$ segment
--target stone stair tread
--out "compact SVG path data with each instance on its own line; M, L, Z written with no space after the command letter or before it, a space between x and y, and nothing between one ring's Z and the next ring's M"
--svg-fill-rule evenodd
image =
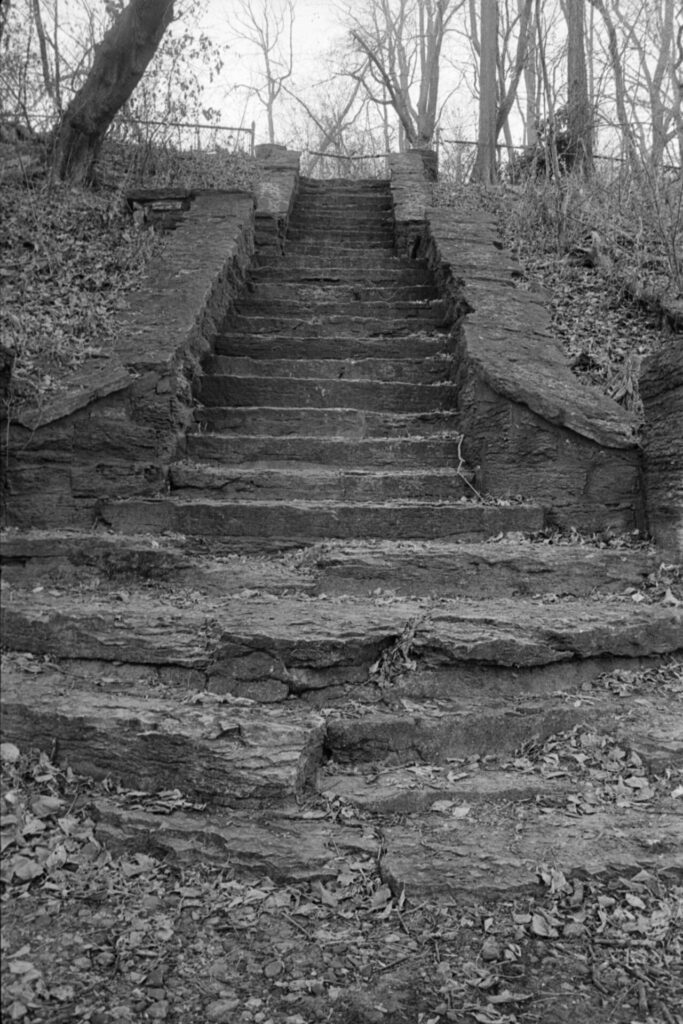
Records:
M613 549L579 545L545 544L519 538L484 543L410 540L404 541L379 540L342 542L316 545L308 555L318 574L318 586L329 593L368 593L381 586L390 588L398 583L403 594L458 593L482 597L517 593L521 594L552 593L559 596L588 594L595 590L605 592L640 586L659 566L658 554L651 548Z
M245 554L229 554L198 548L183 537L174 538L148 534L118 534L55 530L10 531L0 532L0 553L3 580L20 588L30 583L54 586L74 578L91 578L94 573L110 582L143 579L150 582L171 582L179 588L197 589L204 593L236 593L247 589L276 594L285 591L313 591L315 583L313 574L300 557Z
M56 740L62 754L80 773L100 779L113 772L128 785L151 792L179 787L189 799L208 802L213 806L257 805L301 797L306 787L311 787L322 753L325 720L309 708L271 707L202 693L189 701L171 690L163 695L142 686L121 692L104 684L97 689L75 688L69 678L58 671L29 674L5 659L3 666L3 720L18 744L49 749Z
M363 439L387 437L430 437L456 433L459 423L458 413L451 411L404 413L338 408L320 409L301 407L243 406L218 406L204 407L196 411L195 416L200 423L208 424L210 432L230 436L241 433L282 437L307 436L325 434L340 437Z
M249 548L265 550L306 545L321 539L369 537L479 539L495 536L502 532L534 533L543 527L543 511L539 506L520 504L505 506L490 505L459 499L400 500L394 499L377 502L344 501L332 499L318 501L289 499L285 501L196 497L192 499L172 495L164 498L103 500L98 511L101 521L111 529L136 532L156 531L207 537L222 543L230 542L235 550Z
M453 368L453 357L443 352L418 359L394 357L386 358L369 357L357 358L344 358L342 351L337 358L317 359L312 351L309 356L302 358L253 357L247 354L236 356L216 355L209 360L205 371L213 376L270 376L283 378L320 380L330 378L353 380L358 379L380 382L397 381L423 384L448 380Z
M410 623L415 624L409 654L398 656L398 668L410 676L412 659L424 669L466 662L522 668L606 655L633 657L678 652L683 638L683 610L660 605L634 606L631 601L568 600L547 604L519 599L488 600L444 599L437 603L412 599L373 599L325 600L301 596L238 595L231 597L154 593L147 589L89 593L35 593L9 588L3 602L4 637L7 647L65 658L106 658L153 664L174 664L199 668L256 654L264 659L258 671L286 676L303 667L353 666L363 672L397 643Z
M400 466L366 465L339 465L332 467L328 464L305 461L274 461L275 453L268 461L269 453L267 444L263 452L263 461L241 462L235 465L215 464L187 461L174 463L169 473L173 494L183 491L208 495L218 492L238 498L250 494L255 497L327 499L366 502L401 499L440 500L456 500L468 492L467 476L450 467L404 468Z
M200 400L206 405L260 406L329 409L349 408L398 413L452 411L456 408L456 388L451 382L438 382L425 384L397 381L340 380L333 378L307 378L224 375L203 378L199 391Z
M219 461L226 470L245 463L276 468L278 464L295 467L307 464L338 471L340 467L367 471L371 466L379 471L423 468L442 469L444 473L453 472L458 464L458 447L461 435L455 434L436 437L384 438L368 438L356 440L330 435L311 436L301 435L285 438L243 433L236 437L226 437L219 433L204 432L187 436L185 446L187 457L195 462Z

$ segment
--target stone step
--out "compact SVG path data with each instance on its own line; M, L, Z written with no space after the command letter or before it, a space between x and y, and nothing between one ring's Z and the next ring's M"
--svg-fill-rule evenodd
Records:
M214 496L218 493L225 498L332 500L375 503L390 500L454 500L470 493L465 476L457 473L455 469L401 469L389 470L372 466L362 470L330 468L329 461L318 465L313 463L297 464L293 462L274 468L272 464L277 457L264 445L267 462L244 466L226 464L210 465L193 462L177 462L170 467L171 490L178 495Z
M395 301L407 302L414 301L427 301L440 298L440 292L434 283L369 285L361 282L356 284L289 282L264 282L250 284L247 297L256 301L269 302L287 300L295 300L307 305L317 301L349 304L361 302L376 302L389 303Z
M51 750L57 741L61 756L80 773L97 778L114 774L127 784L150 792L179 788L191 799L217 807L260 806L300 798L313 783L322 757L324 719L310 710L243 706L205 697L190 703L177 694L164 695L138 685L123 692L70 686L68 676L58 671L33 675L15 670L5 661L3 672L3 731L21 746Z
M375 280L376 275L385 275L399 271L411 271L411 262L388 249L380 249L373 253L357 248L336 246L329 249L318 248L315 252L292 251L282 255L269 251L257 252L255 261L250 270L251 275L267 268L271 270L286 267L288 273L312 275L314 279L325 278L344 269L353 271L353 279L365 283ZM275 279L277 275L268 273L268 278Z
M218 355L207 360L203 370L207 376L274 377L285 379L336 379L429 384L451 381L454 375L454 362L452 356L441 354L420 359L412 358L326 358L318 359L311 356L307 358L253 358L247 355L232 356Z
M66 530L7 532L0 533L0 556L3 582L9 586L53 589L102 579L116 585L145 581L163 586L172 584L176 593L183 588L203 594L237 594L245 590L255 593L261 591L274 595L285 593L315 593L315 577L299 553L271 556L225 554L187 543L185 539L146 535L123 535L104 532Z
M379 588L410 595L468 596L481 599L518 595L554 594L560 597L615 592L641 587L658 568L659 558L653 549L611 549L568 544L549 545L528 541L503 539L494 543L448 544L443 542L385 541L342 543L316 546L308 553L308 564L315 570L319 592L327 594L369 596Z
M300 232L288 233L285 244L285 258L306 256L310 258L319 256L323 259L334 259L345 255L351 258L355 256L380 260L386 253L386 258L391 258L395 252L395 238L388 234L379 237L374 231L371 236L364 236L349 232L335 236Z
M311 229L322 232L330 228L336 230L389 230L393 232L395 223L392 205L383 200L365 204L363 208L345 206L341 208L320 203L297 205L289 219L288 226L299 229Z
M404 301L400 299L392 301L328 301L323 298L313 299L307 303L297 298L287 299L263 300L260 296L247 294L236 303L235 314L231 313L226 321L229 326L236 313L240 318L255 317L260 321L272 317L294 319L297 323L303 318L316 322L321 318L343 317L360 318L386 318L389 322L397 320L444 323L448 315L449 305L446 301L439 299Z
M495 747L514 733L517 743L539 731L547 714L547 734L575 724L577 707L592 721L600 720L594 701L552 697L560 690L575 690L616 667L636 667L651 656L683 656L683 610L659 605L635 606L631 600L569 600L547 604L521 599L419 601L353 598L345 601L246 593L225 597L208 595L199 600L171 588L101 586L97 589L56 593L8 588L1 607L5 648L55 660L92 681L95 662L153 668L175 680L179 671L191 672L192 686L267 703L295 697L342 711L328 715L324 748L335 761L405 764L412 760L431 762ZM343 711L351 697L364 705L349 715ZM679 726L668 718L671 735L682 746Z
M274 437L327 435L355 439L389 437L429 437L457 433L460 427L460 418L457 412L392 413L341 408L337 409L214 406L208 406L195 410L195 419L207 430L231 435L238 434L269 435Z
M375 411L404 413L455 409L457 396L455 385L445 383L423 385L395 382L378 382L358 380L332 380L279 378L273 377L214 376L202 378L199 387L199 399L206 405L260 406L329 409L365 409Z
M442 468L459 466L459 436L436 438L389 438L353 440L346 438L318 436L274 437L257 435L227 436L219 434L200 433L186 436L184 455L194 462L213 462L229 469L244 463L260 463L263 468L284 468L283 462L291 468L301 468L303 464L317 464L324 467L366 468L377 472L388 469Z
M423 332L397 336L368 338L341 335L309 338L294 338L286 334L263 334L255 335L242 332L231 331L214 336L214 350L217 355L236 356L246 356L256 359L294 360L305 359L349 359L353 360L370 359L427 359L449 351L453 343L450 336L441 332L427 333Z
M359 221L352 223L341 224L337 227L333 223L315 220L303 221L294 218L289 223L287 230L287 249L292 248L294 244L311 243L322 245L335 245L339 243L345 246L360 245L369 248L384 247L392 249L395 244L393 225L388 222Z
M403 336L422 330L442 330L446 334L451 323L445 319L443 309L435 310L416 308L411 316L391 317L335 314L300 316L293 314L260 315L256 312L247 314L231 313L224 323L223 330L244 333L291 334L292 338L307 338L338 336L347 334L365 337L380 336Z
M276 550L288 547L303 546L324 538L406 538L484 539L505 532L537 532L544 524L543 509L532 505L499 506L478 504L473 502L388 501L381 504L325 501L232 501L216 499L183 499L170 497L157 499L127 499L102 501L99 511L101 521L113 529L122 533L169 532L230 544L234 550Z
M381 878L395 896L417 903L422 899L443 899L444 891L482 900L539 894L539 865L550 864L568 879L631 877L640 870L676 882L683 878L683 818L668 807L654 815L650 807L608 807L588 817L569 816L566 812L528 806L521 822L513 807L484 804L463 821L439 814L384 826L379 838L372 822L355 821L346 828L336 820L310 820L292 811L284 813L238 811L199 815L177 811L162 815L139 809L132 810L109 798L98 797L96 804L96 836L111 852L129 856L132 850L150 851L180 868L207 862L244 876L263 875L278 883L333 882L351 857L377 860Z
M258 285L262 282L290 282L297 285L307 284L326 286L336 284L358 287L383 286L401 287L407 285L430 284L433 279L430 271L418 261L412 262L391 257L379 262L375 260L364 264L362 273L358 272L357 261L349 259L343 265L330 262L324 267L317 261L289 256L277 256L267 257L263 254L258 254L257 261L249 270L249 279Z

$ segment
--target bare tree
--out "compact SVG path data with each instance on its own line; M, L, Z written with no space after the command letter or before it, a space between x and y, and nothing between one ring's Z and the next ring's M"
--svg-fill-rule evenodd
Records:
M275 143L275 105L287 81L291 78L293 70L293 29L295 13L294 0L236 0L232 26L238 36L256 48L262 62L262 84L258 86L250 85L246 86L258 99L266 109L269 142Z
M479 81L479 124L477 146L477 155L472 175L473 179L487 185L495 182L497 174L496 165L497 116L498 21L498 0L481 0L480 9L480 37L479 42L480 58Z
M371 100L379 108L390 105L396 112L405 142L412 147L424 148L431 146L438 119L441 54L444 40L455 13L463 6L464 0L368 0L361 14L348 10L352 46L361 59L361 65L351 73L361 81Z
M591 173L593 161L593 113L588 92L585 43L585 25L584 12L585 0L565 0L566 5L567 35L567 119L568 141L566 160L568 165L585 174Z
M92 65L84 83L71 100L55 133L55 167L59 176L77 183L92 182L95 163L107 129L142 77L173 17L173 0L130 0L96 49Z

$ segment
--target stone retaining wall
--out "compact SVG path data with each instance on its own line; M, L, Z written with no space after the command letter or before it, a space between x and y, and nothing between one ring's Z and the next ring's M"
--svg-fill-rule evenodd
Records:
M211 341L244 285L258 233L279 243L298 182L298 154L280 154L277 162L264 155L255 195L242 191L197 192L184 195L182 217L160 256L151 261L140 289L129 295L117 346L105 359L91 360L72 375L56 397L47 399L40 408L23 409L4 425L4 524L10 526L87 528L97 521L99 501L112 497L159 495L167 492L169 468L182 437L193 421L193 386L201 372L200 359L210 351Z
M645 428L643 440L648 517L651 533L665 556L675 560L683 560L683 336L679 333L670 336L660 350L644 360L640 383L640 389L645 411Z
M561 349L552 336L547 298L523 286L517 263L501 247L493 219L473 206L432 208L431 189L423 170L423 157L418 152L392 157L391 168L398 245L404 252L427 257L450 301L456 341L458 400L465 435L463 453L476 470L476 487L497 497L523 496L543 503L548 523L588 531L605 529L630 530L645 528L640 449L635 440L635 418L597 390L581 385L571 373Z

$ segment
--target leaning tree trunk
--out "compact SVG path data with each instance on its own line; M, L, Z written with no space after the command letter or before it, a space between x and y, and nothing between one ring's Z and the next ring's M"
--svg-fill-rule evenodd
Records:
M56 131L55 144L55 165L58 176L79 185L93 181L95 163L105 134L114 117L131 95L154 55L165 31L173 17L173 0L131 0L96 48L93 64L83 85L72 99Z

